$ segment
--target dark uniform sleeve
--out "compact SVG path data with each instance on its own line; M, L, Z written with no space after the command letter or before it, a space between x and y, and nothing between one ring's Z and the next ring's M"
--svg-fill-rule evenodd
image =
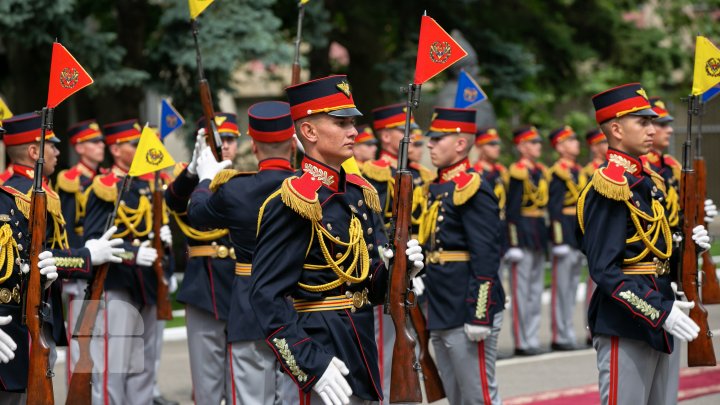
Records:
M519 247L519 242L517 238L517 226L520 220L523 191L523 181L512 177L509 182L506 209L506 214L508 230L508 237L509 247Z
M86 212L84 231L84 240L97 239L101 237L106 231L105 227L110 216L114 209L114 204L100 199L92 192L90 192L88 198ZM122 247L128 252L132 253L131 257L123 258L123 263L127 265L134 265L137 254L138 248L126 240Z
M188 217L192 223L201 224L206 227L215 228L227 228L232 218L232 211L228 204L225 195L227 191L225 185L222 186L214 193L209 190L210 180L204 180L200 182L192 193L188 209Z
M67 279L79 278L84 279L90 279L92 267L90 252L88 249L83 247L84 248L55 249L51 249L53 256L55 259L58 275L60 278Z
M551 234L551 243L555 245L563 244L568 242L563 240L563 231L562 212L566 190L567 190L565 182L553 173L549 188L548 213L550 218L551 224L550 230Z
M197 176L189 173L186 167L168 187L165 192L164 197L168 208L173 211L178 213L182 213L186 211L189 198L194 189L197 185L199 180Z
M302 272L306 251L311 240L312 228L310 221L303 219L284 204L278 196L267 203L262 220L252 266L252 276L253 280L250 295L250 302L266 336L266 341L287 373L302 390L309 391L324 372L333 356L312 340L306 331L298 326L298 314L288 297L296 288Z

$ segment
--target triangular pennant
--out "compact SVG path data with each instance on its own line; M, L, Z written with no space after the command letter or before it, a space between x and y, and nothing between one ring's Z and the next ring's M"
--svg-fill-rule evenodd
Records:
M701 101L704 105L710 101L720 94L720 85L716 85L703 93L701 97Z
M188 0L191 19L196 19L209 5L213 3L214 0Z
M421 22L420 35L419 39L414 84L421 84L427 81L452 65L467 55L467 53L435 20L428 16L423 16Z
M4 100L0 96L0 123L4 120L11 118L13 114Z
M696 39L696 44L692 90L691 94L694 96L702 94L720 82L720 50L710 41L706 37L698 36Z
M145 174L158 171L168 167L174 166L175 162L162 143L153 129L146 125L143 129L139 141L129 172L129 176L141 176Z
M471 106L487 99L487 96L481 88L476 82L465 70L461 70L458 80L458 84L454 107L457 108L467 108Z
M83 88L93 83L93 80L87 72L69 52L66 48L56 41L53 46L47 105L48 108L54 108L67 98Z
M164 140L166 136L167 136L185 123L184 119L177 111L168 100L162 99L161 103L160 130L161 140Z

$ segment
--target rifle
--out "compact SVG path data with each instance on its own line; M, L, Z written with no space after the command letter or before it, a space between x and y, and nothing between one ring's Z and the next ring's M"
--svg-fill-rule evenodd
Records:
M155 187L153 193L152 210L153 218L153 222L152 226L154 235L153 242L153 246L157 252L157 257L152 266L157 278L157 295L156 299L157 305L157 318L160 320L172 320L172 309L169 296L169 284L164 272L163 264L164 256L164 248L163 243L160 237L160 230L162 226L163 214L163 203L164 199L162 189L160 183L160 172L155 172Z
M698 119L698 133L696 137L696 144L694 162L694 167L697 174L697 222L704 221L705 213L705 207L704 203L707 195L707 171L705 161L702 155L702 117L704 114L704 103L700 102L700 113ZM716 304L720 303L720 283L717 278L716 267L709 250L701 253L702 261L702 271L703 275L702 284L702 300L703 304Z
M101 303L101 297L104 290L104 283L110 266L109 262L96 267L91 281L87 288L75 331L72 336L78 340L79 348L79 356L69 383L66 405L91 405L91 391L92 373L94 364L90 351L90 346L97 317ZM115 202L114 210L108 218L105 229L106 231L113 226L119 205L124 193L129 187L131 176L125 176L122 181L122 185Z
M300 81L301 66L300 65L300 49L302 34L302 25L304 16L305 4L303 1L300 1L298 5L298 20L296 37L295 42L295 52L294 59L292 67L291 85L297 85Z
M695 243L692 239L692 230L696 225L697 197L696 187L697 179L696 174L690 163L692 147L691 139L692 123L692 116L698 113L696 96L690 96L688 100L688 113L687 136L683 146L683 157L681 187L682 228L683 236L680 249L681 254L680 261L679 289L684 292L688 301L696 303L689 313L690 318L700 327L698 338L688 343L688 367L709 366L715 366L716 362L712 339L712 333L709 328L707 311L702 304L700 287L702 283L701 276L698 272L698 256Z
M392 223L392 232L395 255L390 271L387 299L385 306L385 312L391 315L396 335L393 350L393 358L391 376L390 403L407 402L422 402L422 395L419 379L420 366L415 356L415 341L407 328L408 310L415 305L414 295L409 287L408 266L407 258L404 254L411 230L411 219L413 184L412 175L408 168L408 147L410 140L409 132L412 108L416 108L419 103L420 91L420 85L410 84L407 89L407 100L405 132L399 148L398 161L398 169L395 176L395 182Z
M206 139L214 156L218 162L222 161L222 141L214 121L215 114L212 97L208 81L204 76L204 73L198 39L198 28L197 19L192 19L192 30L196 52L197 69L198 71L200 96L205 122Z
M41 113L42 118L39 156L35 165L29 223L29 229L31 242L29 250L29 259L30 271L25 284L23 306L23 324L27 325L28 332L30 337L27 400L27 405L45 405L54 403L54 398L52 380L54 373L50 366L49 359L50 351L43 332L43 321L48 317L47 310L49 306L43 301L44 285L45 281L39 270L39 254L43 251L46 234L47 195L42 187L42 182L44 162L44 152L46 131L52 129L53 109L44 107Z
M426 327L426 322L425 317L419 305L416 305L410 308L410 315L413 327L417 333L419 348L419 361L421 366L424 382L425 390L428 402L431 403L446 397L439 373L435 364L429 353L429 332Z

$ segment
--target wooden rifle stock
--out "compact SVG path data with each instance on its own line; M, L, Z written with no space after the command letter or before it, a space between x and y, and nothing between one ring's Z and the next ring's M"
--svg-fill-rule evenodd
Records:
M716 267L709 250L702 253L702 266L703 276L701 288L702 288L702 302L705 304L716 304L720 303L720 283L717 277L716 271ZM694 162L694 166L697 178L697 223L704 221L705 213L705 208L707 171L705 161L703 158L696 155Z
M152 266L157 278L157 318L160 320L172 320L172 309L169 294L169 283L165 276L163 267L164 251L163 243L160 237L160 230L162 226L163 214L163 195L159 180L159 173L156 171L155 188L153 195L152 207L153 223L153 233L154 231L153 246L157 252L157 257Z
M300 79L301 67L298 61L295 61L292 66L292 70L291 85L295 85L299 83Z
M200 95L203 113L205 120L205 127L207 143L211 150L215 158L218 162L222 161L222 141L220 137L214 120L215 114L212 97L208 81L203 77L199 82Z
M410 308L410 315L413 327L417 334L419 347L419 362L421 367L424 380L425 392L427 397L427 401L431 403L437 401L446 397L440 376L436 366L429 352L429 332L426 327L426 322L425 317L419 305L415 305Z
M393 216L395 220L394 246L395 254L390 275L390 285L387 303L396 334L393 350L390 392L390 403L407 402L422 402L422 394L419 380L418 367L414 352L415 341L407 328L408 307L414 305L414 298L409 288L408 271L408 259L404 253L407 247L411 225L411 215L413 184L411 172L398 170L395 179L395 190L393 206Z

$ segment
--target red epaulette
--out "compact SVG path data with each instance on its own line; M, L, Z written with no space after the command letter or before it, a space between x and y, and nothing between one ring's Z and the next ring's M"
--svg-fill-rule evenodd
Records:
M322 218L322 208L320 204L317 191L320 189L323 183L311 174L307 171L300 177L293 176L285 179L282 184L280 190L280 196L283 203L298 214L304 218L313 221L320 221ZM278 194L274 194L267 198L271 198Z
M682 167L679 161L678 161L673 157L670 155L667 154L663 155L663 160L666 165L674 167Z
M368 161L363 164L362 171L363 176L375 181L380 182L384 182L388 181L392 178L392 174L390 162L380 159L382 160L376 160Z
M480 187L482 182L481 176L475 172L470 173L466 172L459 172L451 179L456 185L453 195L453 203L457 206L461 205L468 201L472 196L476 194Z

